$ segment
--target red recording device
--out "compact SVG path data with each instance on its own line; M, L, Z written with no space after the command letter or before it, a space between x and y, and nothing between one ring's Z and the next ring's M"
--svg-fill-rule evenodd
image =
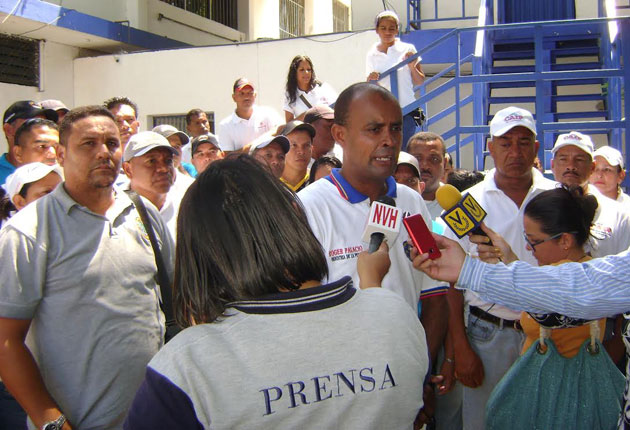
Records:
M403 218L403 223L414 245L420 254L428 253L430 259L436 259L440 257L441 253L431 233L420 213L406 218Z

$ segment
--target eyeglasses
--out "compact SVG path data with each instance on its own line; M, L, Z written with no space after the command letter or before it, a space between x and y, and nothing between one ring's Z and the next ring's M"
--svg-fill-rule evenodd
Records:
M561 232L542 240L534 241L530 241L530 240L525 232L523 232L523 237L527 244L531 247L533 253L534 251L535 253L535 247L544 243L560 237L561 235L565 233L566 232ZM575 231L567 232L567 233L572 234L577 234L577 232Z

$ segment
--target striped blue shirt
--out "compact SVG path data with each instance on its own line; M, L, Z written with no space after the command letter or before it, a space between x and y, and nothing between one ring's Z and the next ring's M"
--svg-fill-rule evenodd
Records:
M572 317L590 319L596 319L630 311L630 249L619 254L591 260L584 263L568 263L557 266L535 267L521 261L517 261L507 266L503 264L487 264L470 257L466 257L457 284L458 288L466 288L479 294L486 300L517 309L538 313L555 312Z

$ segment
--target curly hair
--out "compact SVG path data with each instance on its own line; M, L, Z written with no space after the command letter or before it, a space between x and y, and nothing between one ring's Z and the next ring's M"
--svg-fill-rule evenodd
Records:
M320 81L316 79L316 75L312 61L307 55L297 55L292 60L288 71L286 87L286 93L289 100L289 104L295 103L297 99L297 92L298 88L297 77L297 71L301 62L306 61L308 62L312 70L310 83L309 84L309 91L315 87L321 85Z

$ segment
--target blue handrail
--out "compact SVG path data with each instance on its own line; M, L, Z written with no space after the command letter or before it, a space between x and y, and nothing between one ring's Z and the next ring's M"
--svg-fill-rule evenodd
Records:
M630 18L619 17L528 23L489 25L455 29L419 49L418 53L380 75L381 79L390 76L392 93L398 94L397 76L396 71L418 57L455 40L458 52L454 61L418 87L420 96L415 102L403 107L404 114L421 106L429 116L425 129L446 118L454 118L454 126L443 133L443 137L454 138L456 142L449 145L448 151L455 153L455 161L460 164L460 148L474 141L474 168L483 170L487 153L484 149L488 131L489 84L503 82L534 83L536 90L536 111L543 115L536 115L537 125L542 144L541 160L545 161L545 149L550 150L555 132L571 130L583 130L606 131L611 145L619 149L624 145L623 134L630 136L630 107L621 103L621 95L630 79L630 68L621 68L621 57L630 58ZM568 115L556 115L550 107L549 90L550 84L588 78L600 80L607 83L608 90L604 96L609 115L606 120L562 122L558 120ZM601 35L602 67L597 69L575 70L549 70L544 44L555 38L574 34L585 35L594 28L598 29ZM515 34L525 35L534 46L535 66L533 71L491 74L493 40L496 35ZM454 91L455 99L453 104L434 114L429 111L431 101L450 90ZM462 52L462 38L476 34L484 36L478 41L478 55L471 56L469 52ZM468 105L473 105L473 124L461 124L461 109ZM620 29L617 38L611 42L608 37L607 25L615 21ZM471 85L473 97L462 95L462 85ZM446 74L455 74L449 80L436 86L438 78L445 79ZM462 66L470 69L470 75L462 74ZM489 20L491 14L486 10L484 18ZM566 101L561 97L556 101Z

